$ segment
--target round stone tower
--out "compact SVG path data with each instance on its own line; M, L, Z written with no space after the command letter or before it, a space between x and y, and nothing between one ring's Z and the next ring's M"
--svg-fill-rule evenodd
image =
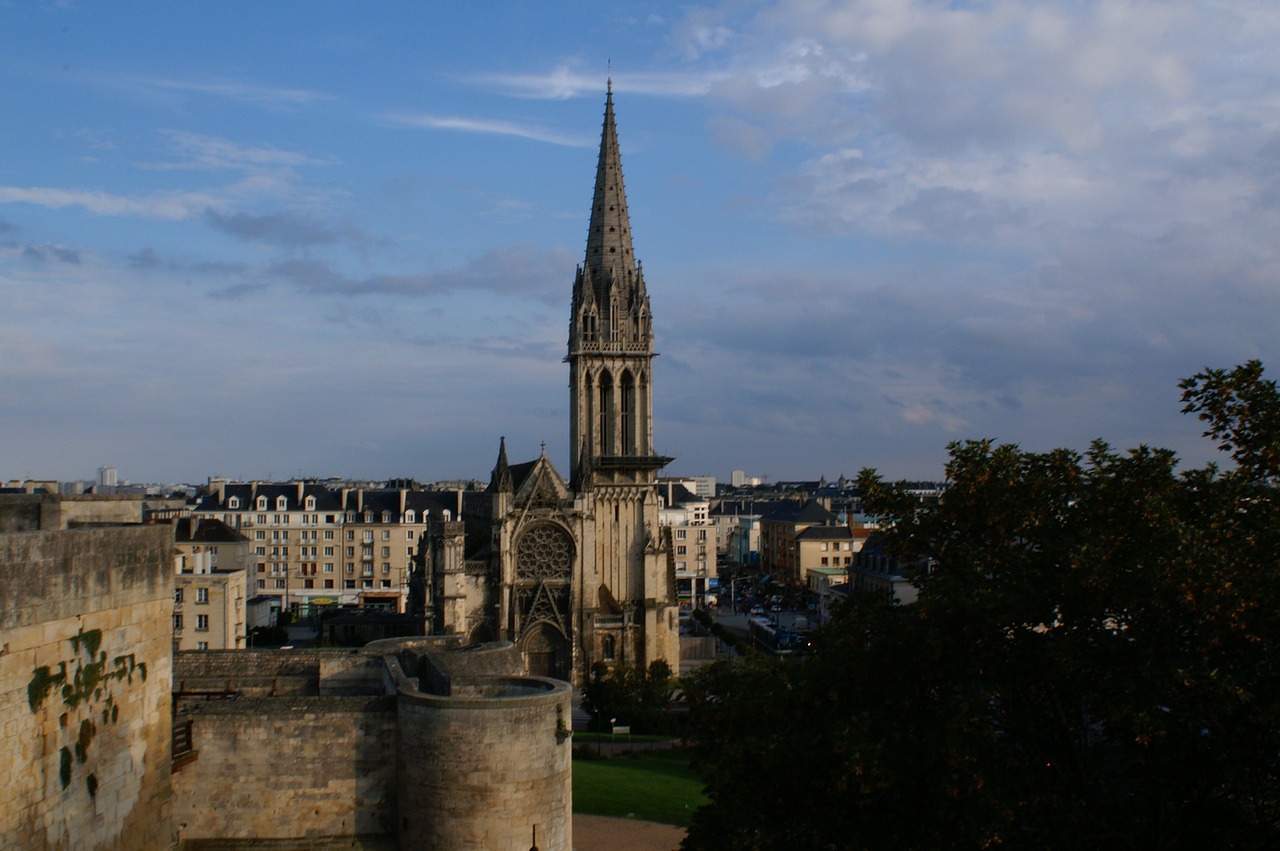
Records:
M526 851L535 845L542 851L571 851L572 842L571 688L563 681L519 675L521 657L510 643L502 642L443 652L411 640L394 642L397 649L384 657L397 694L399 741L397 764L400 849L484 848L499 851Z

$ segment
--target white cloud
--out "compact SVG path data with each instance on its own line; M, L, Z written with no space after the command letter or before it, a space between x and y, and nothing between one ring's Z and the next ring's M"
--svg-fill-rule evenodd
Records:
M0 203L25 203L52 209L80 207L96 215L113 216L132 216L144 218L167 220L187 219L209 207L221 205L221 200L211 193L199 192L164 192L143 196L124 196L97 190L71 190L52 187L32 187L0 186Z
M269 146L252 146L240 144L227 139L184 131L168 131L167 135L175 151L176 159L170 162L150 164L145 167L157 169L195 169L256 171L265 170L292 169L303 166L321 166L337 164L335 159L317 157Z
M303 107L329 99L327 94L310 89L266 85L242 81L201 81L152 77L124 77L119 81L122 85L149 91L209 95L265 107Z
M447 130L518 137L553 144L574 147L590 147L594 142L586 136L570 136L532 125L499 119L482 119L453 116L439 116L427 114L416 114L398 113L385 116L386 120L394 124L424 129Z

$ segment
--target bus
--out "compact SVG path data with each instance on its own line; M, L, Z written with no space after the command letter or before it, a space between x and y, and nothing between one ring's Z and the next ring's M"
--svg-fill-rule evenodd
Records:
M776 624L767 618L759 615L748 618L748 633L753 646L758 650L780 656L803 654L808 648L808 638L806 634Z

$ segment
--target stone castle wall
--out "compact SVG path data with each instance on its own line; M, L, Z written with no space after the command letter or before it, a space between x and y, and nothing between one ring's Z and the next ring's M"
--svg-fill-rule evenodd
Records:
M396 789L396 711L393 697L292 697L185 702L178 720L192 722L192 743L197 756L173 774L173 823L185 849L201 848L201 841L219 840L218 848L234 847L227 840L246 839L245 847L271 847L269 840L307 840L311 847L324 847L325 840L341 841L341 848L395 849Z
M48 531L72 528L78 526L101 526L139 524L143 521L143 499L135 495L96 495L0 494L0 532Z
M172 529L166 525L0 534L0 765L0 848L144 849L169 847L172 840L169 820L172 570Z

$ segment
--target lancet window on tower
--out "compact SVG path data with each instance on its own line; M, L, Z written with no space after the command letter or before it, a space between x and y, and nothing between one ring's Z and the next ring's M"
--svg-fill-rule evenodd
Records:
M614 388L611 374L605 369L601 374L599 388L599 455L610 455L615 454L614 441Z
M622 374L620 399L621 407L621 421L622 455L636 455L635 436L635 383L631 373L627 371Z

